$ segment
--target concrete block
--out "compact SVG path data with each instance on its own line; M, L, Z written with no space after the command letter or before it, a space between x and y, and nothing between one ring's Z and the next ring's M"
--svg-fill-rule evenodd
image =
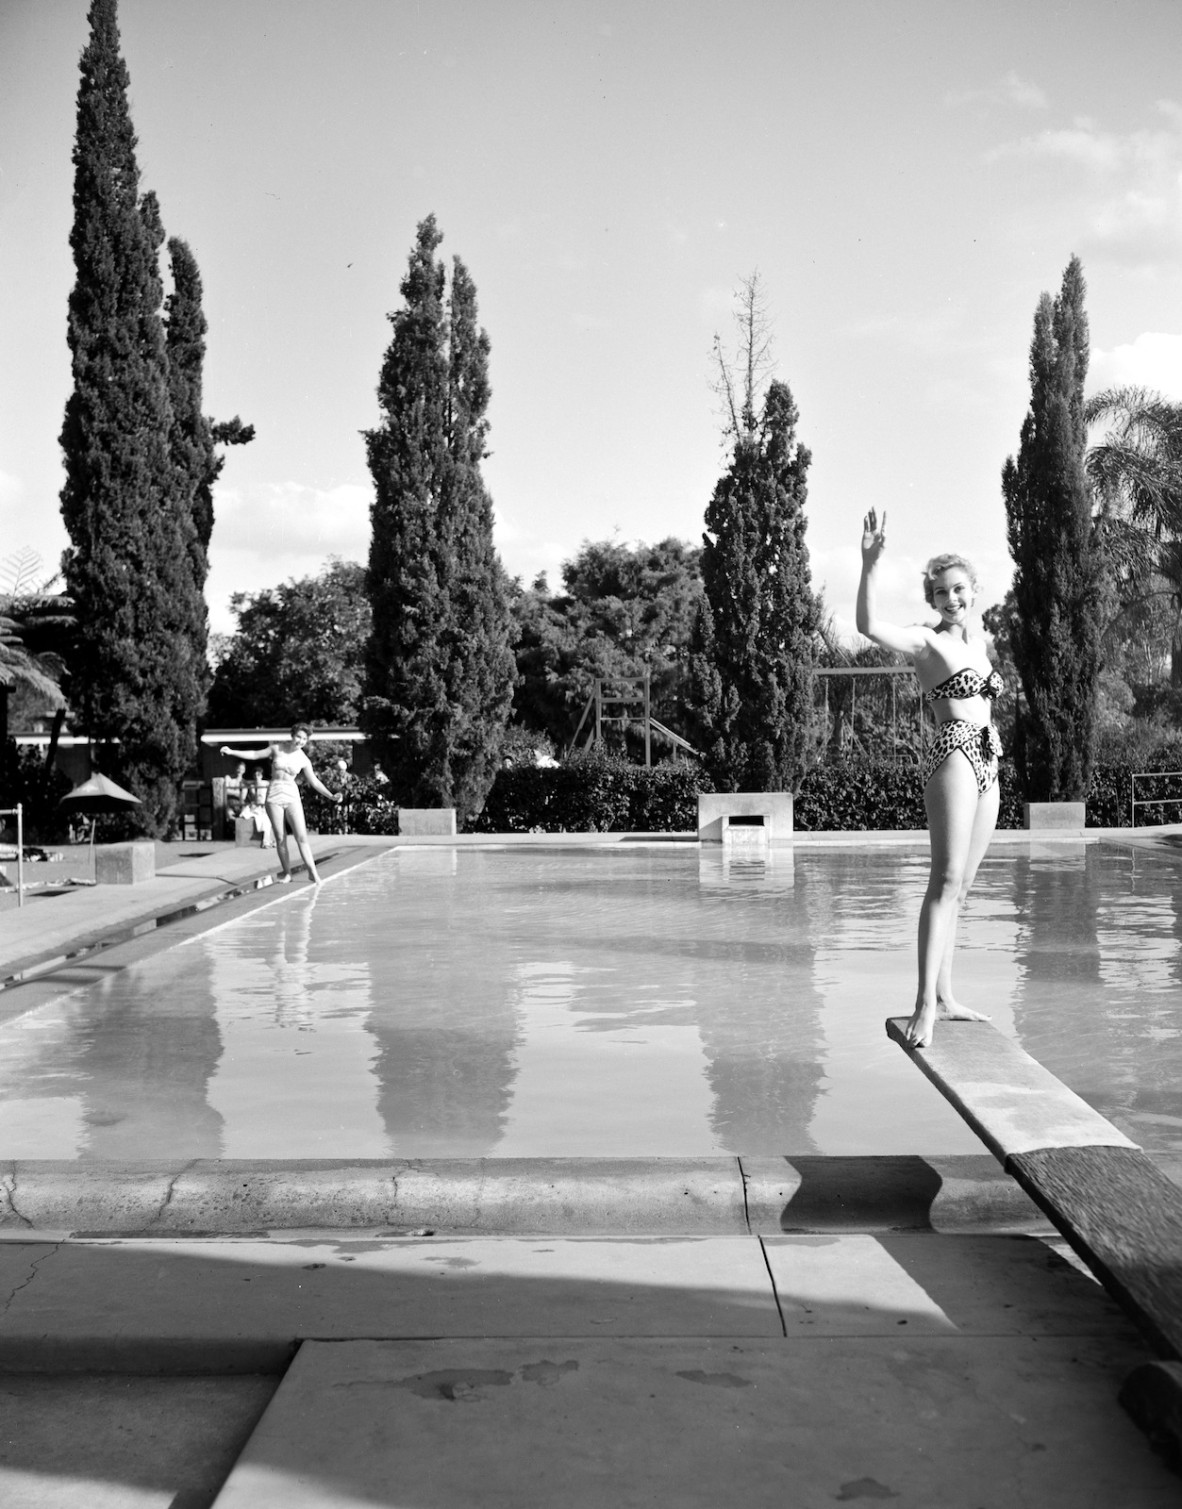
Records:
M1083 829L1086 821L1086 804L1082 802L1036 802L1023 804L1025 829Z
M95 851L95 879L98 884L137 884L155 879L155 846L150 840L98 846Z
M403 808L398 808L399 822L399 831L401 836L453 836L457 833L455 808L435 809Z
M748 850L755 848L791 843L793 834L793 798L790 792L770 793L700 793L698 800L698 837L700 843L717 843Z
M251 818L238 817L234 821L234 837L236 846L249 846L253 845L261 847L263 842L263 835L258 830L255 821Z

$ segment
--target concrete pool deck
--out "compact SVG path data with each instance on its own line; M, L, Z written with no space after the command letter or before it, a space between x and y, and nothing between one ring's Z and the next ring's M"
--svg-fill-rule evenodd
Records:
M1026 1233L1026 1201L985 1154L979 1159L488 1160L476 1162L109 1165L6 1163L0 1253L0 1501L15 1508L113 1505L348 1506L817 1504L891 1498L906 1506L1156 1506L1177 1503L1179 1485L1116 1402L1122 1379L1150 1353L1101 1289L1053 1241ZM0 980L70 958L67 968L0 993L0 1013L17 1013L42 992L86 983L115 939L111 962L292 893L255 885L274 871L273 853L184 844L142 886L85 888L0 917ZM315 842L326 876L392 841L325 836ZM1078 842L1079 835L1020 835L1009 841ZM607 835L559 835L554 843L618 841ZM923 843L921 833L877 841Z

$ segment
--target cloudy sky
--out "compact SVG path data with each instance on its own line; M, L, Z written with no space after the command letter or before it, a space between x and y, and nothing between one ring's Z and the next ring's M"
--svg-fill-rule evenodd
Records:
M757 269L772 303L779 376L792 386L813 460L808 508L814 576L841 621L851 618L861 513L872 504L889 512L892 552L883 608L919 616L918 563L938 550L961 549L978 563L987 603L1002 596L1011 578L998 476L1025 414L1027 353L1035 304L1075 252L1084 260L1093 346L1091 388L1133 380L1182 398L1182 4L1168 0L539 0L119 0L143 186L158 192L167 231L190 242L203 272L208 322L207 411L256 424L256 443L230 453L218 495L209 594L213 627L232 628L228 597L318 570L329 555L366 558L369 486L360 431L377 422L375 384L416 223L431 212L474 278L492 347L491 457L486 468L505 565L526 579L558 569L584 539L696 539L722 460L710 354L715 331L728 336L736 284ZM87 0L0 0L0 560L32 548L52 567L66 542L57 507L62 474L57 437L71 377L65 337L77 61L87 35Z

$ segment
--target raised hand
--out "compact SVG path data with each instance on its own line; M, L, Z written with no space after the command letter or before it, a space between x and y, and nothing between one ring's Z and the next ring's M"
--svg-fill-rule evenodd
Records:
M886 515L885 510L879 523L875 509L871 509L864 518L862 542L861 548L864 564L868 566L875 564L885 549L885 531Z

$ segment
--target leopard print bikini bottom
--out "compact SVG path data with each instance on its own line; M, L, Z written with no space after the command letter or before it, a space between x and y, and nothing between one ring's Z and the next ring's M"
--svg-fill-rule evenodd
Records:
M998 760L1002 752L1002 744L993 724L980 725L967 720L955 719L941 723L938 727L935 740L926 753L923 764L923 783L925 788L934 773L955 751L960 750L968 760L974 771L979 793L984 794L996 783L998 776Z

